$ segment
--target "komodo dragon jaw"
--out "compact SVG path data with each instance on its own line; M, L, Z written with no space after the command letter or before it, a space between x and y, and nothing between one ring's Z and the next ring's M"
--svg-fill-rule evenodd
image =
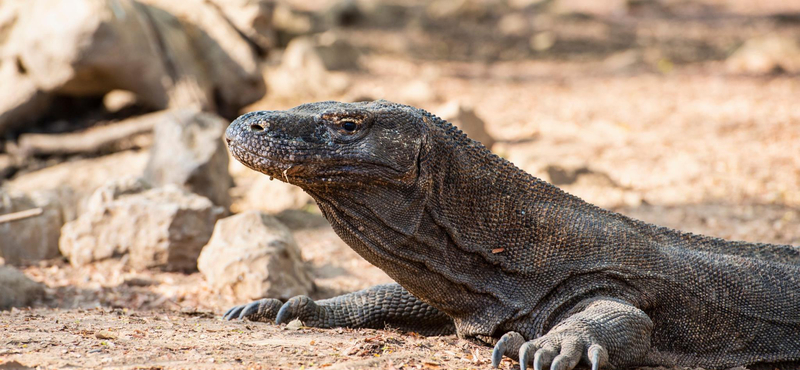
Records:
M223 317L284 323L296 318L314 327L395 328L433 335L453 333L495 345L492 358L495 367L504 355L520 361L520 368L568 370L583 362L595 369L656 365L723 369L741 365L800 361L800 252L791 246L726 241L651 225L596 207L520 170L442 120L423 110L384 101L360 103L315 102L284 111L251 112L234 121L225 134L231 153L246 166L302 188L313 197L338 235L353 249L398 282L315 302L304 295L284 303L271 298L232 308Z

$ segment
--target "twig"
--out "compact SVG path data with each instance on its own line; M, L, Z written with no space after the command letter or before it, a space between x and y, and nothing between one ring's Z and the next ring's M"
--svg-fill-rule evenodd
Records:
M0 224L14 221L32 217L40 215L44 212L42 208L34 208L27 210L0 215Z
M57 134L24 134L20 136L15 152L24 156L38 155L93 153L134 136L151 132L154 126L159 122L172 119L180 119L181 116L172 111L161 111L102 126L93 127L80 132Z

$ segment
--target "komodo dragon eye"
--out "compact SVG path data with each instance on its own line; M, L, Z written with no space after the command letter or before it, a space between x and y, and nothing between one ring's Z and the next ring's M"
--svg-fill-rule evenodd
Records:
M358 128L358 124L356 122L348 120L341 121L341 125L342 129L348 132L353 132Z
M322 115L322 118L330 128L338 132L339 139L347 141L352 140L356 140L362 136L370 125L370 120L367 114L347 113L329 113Z

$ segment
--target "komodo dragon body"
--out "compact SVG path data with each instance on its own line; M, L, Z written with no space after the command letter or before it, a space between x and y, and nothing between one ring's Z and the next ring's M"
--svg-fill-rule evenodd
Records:
M252 169L301 187L314 198L326 218L346 244L398 282L316 302L302 295L284 303L270 298L230 309L224 317L283 322L298 318L307 325L319 327L394 327L431 335L456 333L461 337L494 345L493 363L496 367L504 355L520 361L521 368L568 370L583 362L595 369L645 365L694 366L716 369L758 363L792 363L800 360L800 253L793 246L732 242L651 225L593 206L521 170L469 138L452 125L423 110L385 101L358 103L323 102L306 104L284 111L251 112L240 117L227 128L226 141L233 156Z

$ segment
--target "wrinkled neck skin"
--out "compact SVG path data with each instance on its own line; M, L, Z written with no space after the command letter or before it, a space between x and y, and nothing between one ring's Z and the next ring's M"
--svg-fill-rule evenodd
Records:
M518 169L508 162L493 155L481 145L468 139L450 126L428 122L429 131L418 157L419 165L414 176L408 176L405 182L366 184L356 189L323 191L306 189L315 198L324 214L341 238L364 258L381 269L416 296L453 317L461 336L492 336L501 324L528 315L535 307L544 313L538 324L542 332L574 296L544 302L543 296L560 283L561 277L543 264L546 256L548 265L555 263L554 257L541 255L540 265L533 261L527 265L516 259L524 248L527 258L537 257L532 246L538 242L531 232L535 227L546 227L555 233L558 226L541 217L549 214L535 211L534 207L569 207L572 197ZM547 187L546 191L566 199L540 198L536 193Z

